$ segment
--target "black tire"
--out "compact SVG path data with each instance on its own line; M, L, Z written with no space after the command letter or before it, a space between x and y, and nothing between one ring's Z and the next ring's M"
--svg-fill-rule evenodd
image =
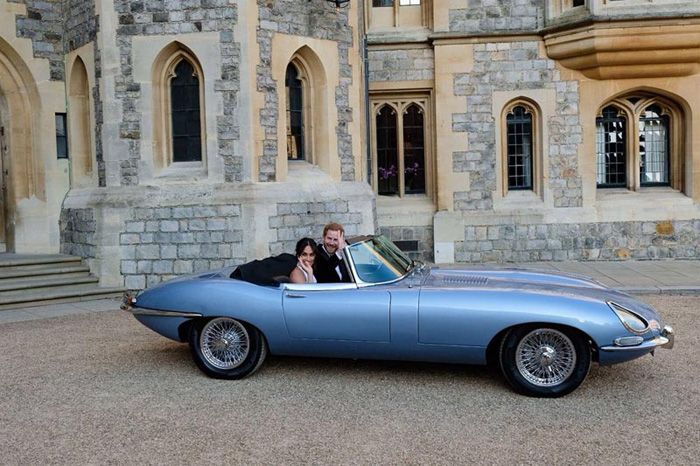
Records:
M591 366L591 351L587 340L572 330L551 326L521 326L513 329L506 333L501 343L499 355L499 360L502 373L509 384L520 394L536 397L561 397L575 390L585 379Z
M221 379L240 379L252 374L261 366L267 354L267 346L264 338L258 330L250 325L228 317L218 317L197 322L192 326L189 337L189 341L194 361L201 370L210 377Z

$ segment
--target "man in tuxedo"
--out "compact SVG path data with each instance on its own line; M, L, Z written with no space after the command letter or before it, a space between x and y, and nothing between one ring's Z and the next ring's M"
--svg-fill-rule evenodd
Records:
M324 228L322 242L318 249L315 261L313 267L314 271L314 275L319 283L351 282L350 276L346 266L342 251L346 245L344 237L344 230L343 226L337 223L329 223Z

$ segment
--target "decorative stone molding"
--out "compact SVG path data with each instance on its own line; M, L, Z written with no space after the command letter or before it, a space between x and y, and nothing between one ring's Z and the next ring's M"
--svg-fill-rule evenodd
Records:
M692 19L680 24L676 21L658 21L642 23L595 23L545 35L544 39L548 56L570 69L576 70L593 79L618 79L689 76L700 71L700 20Z

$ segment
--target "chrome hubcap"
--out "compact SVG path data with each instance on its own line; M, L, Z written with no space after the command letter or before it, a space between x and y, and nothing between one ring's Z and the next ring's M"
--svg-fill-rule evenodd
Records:
M203 357L208 363L217 368L226 370L235 368L244 362L248 355L250 346L250 341L248 333L242 324L230 318L218 318L210 321L203 327L200 337L200 346Z
M541 387L553 386L561 384L573 373L576 363L576 353L573 343L564 333L553 329L538 329L529 333L522 338L516 349L516 363L518 371L528 382Z

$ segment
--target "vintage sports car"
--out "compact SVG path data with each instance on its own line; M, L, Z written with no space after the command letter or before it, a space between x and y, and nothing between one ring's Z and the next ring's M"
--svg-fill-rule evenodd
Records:
M555 397L567 394L583 383L592 361L604 365L633 360L663 347L673 347L673 331L648 304L584 277L515 269L443 269L412 261L384 236L366 236L349 239L343 254L354 283L294 284L270 277L268 286L244 281L234 267L172 280L126 298L123 307L149 328L172 340L189 342L195 362L208 376L235 380L251 374L259 368L268 354L364 359L385 359L472 364L496 364L515 390L529 396Z

